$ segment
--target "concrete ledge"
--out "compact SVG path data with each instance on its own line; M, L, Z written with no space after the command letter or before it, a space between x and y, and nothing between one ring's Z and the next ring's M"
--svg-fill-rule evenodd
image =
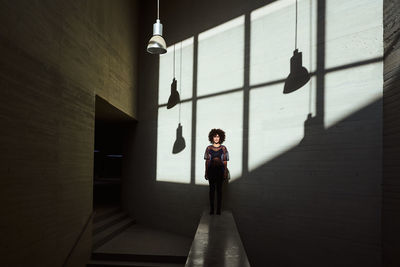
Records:
M243 267L250 266L235 223L232 213L229 211L223 211L221 215L209 215L208 212L204 211L200 220L200 222L194 239L186 262L186 267L202 266L206 266L210 267L215 266L222 267L220 266Z

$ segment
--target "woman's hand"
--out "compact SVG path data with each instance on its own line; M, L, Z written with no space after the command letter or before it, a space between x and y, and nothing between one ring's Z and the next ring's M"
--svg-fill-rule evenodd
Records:
M208 180L207 173L205 173L204 177L207 181Z

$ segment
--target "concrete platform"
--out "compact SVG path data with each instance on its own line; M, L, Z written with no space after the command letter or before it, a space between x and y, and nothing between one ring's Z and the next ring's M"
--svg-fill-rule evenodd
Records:
M246 267L250 266L235 223L232 213L229 211L223 211L221 215L210 215L205 211L202 215L198 228L189 253L185 267L198 267L202 266L213 267Z

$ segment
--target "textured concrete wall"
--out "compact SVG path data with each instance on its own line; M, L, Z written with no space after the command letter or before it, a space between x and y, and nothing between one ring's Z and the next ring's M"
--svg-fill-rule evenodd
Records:
M298 46L303 55L303 65L311 72L311 80L298 91L287 95L282 94L290 69L290 61L295 45L295 1L239 1L171 1L167 4L161 2L161 17L168 46L176 44L176 76L184 91L181 116L186 147L181 153L187 153L188 157L180 158L180 154L171 154L178 120L178 107L165 109L173 76L173 46L168 54L160 57L147 54L145 50L154 18L155 5L143 3L139 62L145 71L139 81L139 122L130 147L136 163L126 169L131 176L124 181L125 205L138 221L193 236L203 208L207 208L208 187L204 183L202 158L207 141L206 132L213 127L223 127L227 133L226 145L231 152L230 166L234 177L226 189L223 206L232 210L252 266L381 266L381 260L382 102L383 73L382 1L299 1ZM180 65L181 41L184 62ZM185 66L181 76L179 66Z
M0 249L2 266L61 266L90 215L92 211L92 196L95 101L95 94L99 95L132 117L136 117L136 42L137 33L136 20L136 8L133 1L0 1L0 100L0 163L1 234ZM70 262L77 266L83 266L91 249L90 227Z
M384 154L383 163L383 206L382 215L383 237L383 260L384 266L400 266L400 258L399 254L400 248L400 229L399 231L400 219L400 155L399 151L400 145L400 53L400 1L384 0L384 32L385 50L384 67L383 118L384 129L383 130L383 150Z

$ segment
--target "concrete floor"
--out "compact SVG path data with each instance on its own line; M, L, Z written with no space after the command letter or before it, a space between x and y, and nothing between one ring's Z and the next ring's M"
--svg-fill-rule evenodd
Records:
M180 256L187 256L191 247L192 239L187 237L148 227L141 225L135 224L106 243L94 251L97 253L118 253L125 254L148 255L157 255Z

